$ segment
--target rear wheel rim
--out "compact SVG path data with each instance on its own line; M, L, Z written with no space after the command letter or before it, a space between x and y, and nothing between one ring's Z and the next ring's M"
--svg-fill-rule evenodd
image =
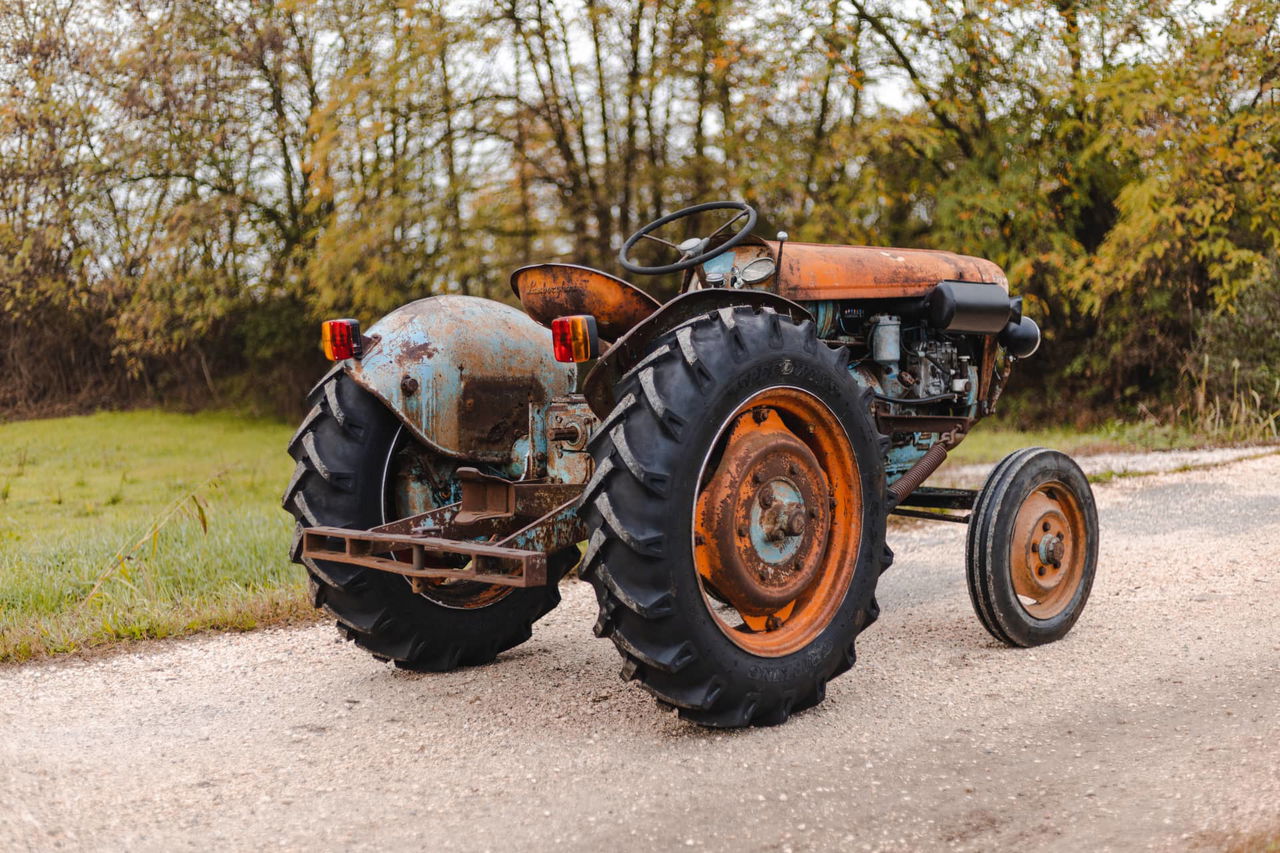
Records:
M441 505L434 495L431 484L415 472L415 468L431 464L426 452L400 425L389 449L383 473L383 523L428 511ZM441 606L452 609L472 610L493 605L502 600L513 591L514 587L466 580L404 577L404 579L417 594ZM404 551L391 554L399 562L411 563L410 553Z
M1021 607L1032 617L1042 620L1052 619L1067 610L1080 587L1087 558L1086 525L1083 509L1076 494L1059 480L1039 484L1023 501L1015 518L1011 540L1010 565L1012 585Z
M758 392L739 405L721 427L703 463L693 507L693 558L705 606L722 632L739 647L760 657L778 657L796 652L812 643L836 617L852 582L862 531L862 499L859 466L844 427L828 406L811 393L792 387L774 387Z

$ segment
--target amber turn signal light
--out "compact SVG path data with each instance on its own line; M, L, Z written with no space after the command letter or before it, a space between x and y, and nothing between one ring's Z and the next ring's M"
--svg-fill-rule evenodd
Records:
M326 358L333 361L362 357L363 351L359 322L353 319L338 319L323 322L322 327L322 349Z
M573 315L556 318L552 321L553 349L555 359L560 362L583 362L599 356L599 343L596 319L590 315Z

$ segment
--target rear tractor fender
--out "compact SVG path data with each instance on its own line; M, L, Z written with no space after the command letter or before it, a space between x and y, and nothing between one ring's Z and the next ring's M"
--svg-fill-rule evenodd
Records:
M411 302L383 317L367 331L364 358L343 364L352 379L384 403L422 444L448 457L492 465L513 476L525 476L526 459L531 455L530 436L542 436L547 409L553 400L573 393L576 381L576 365L555 362L550 331L517 309L496 301L461 295L443 295Z

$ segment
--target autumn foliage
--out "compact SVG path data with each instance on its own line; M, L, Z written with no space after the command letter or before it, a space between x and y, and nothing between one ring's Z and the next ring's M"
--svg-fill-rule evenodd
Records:
M1020 370L1021 393L1007 398L1028 413L1075 420L1137 412L1220 419L1236 405L1274 432L1280 401L1277 259L1280 242L1280 1L1257 0L1212 4L1163 0L781 0L433 0L8 0L0 17L0 409L15 414L159 401L191 403L295 400L316 366L316 321L334 315L374 319L404 301L446 291L508 299L508 271L534 259L566 259L614 270L621 237L655 216L699 200L741 197L794 239L942 248L988 257L1003 265L1047 332L1043 352Z

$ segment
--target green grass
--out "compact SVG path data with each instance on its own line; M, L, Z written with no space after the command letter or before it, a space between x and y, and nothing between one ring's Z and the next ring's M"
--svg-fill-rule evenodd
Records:
M994 463L1016 450L1030 446L1041 446L1059 450L1074 455L1085 455L1109 452L1130 452L1194 448L1218 443L1184 427L1133 423L1115 423L1085 431L1064 428L1052 429L1019 430L1007 424L985 421L976 425L973 430L948 457L948 463L960 465Z
M292 523L277 502L292 466L284 451L291 427L279 423L219 414L186 415L146 411L0 424L0 662L12 662L134 639L170 636L212 628L243 629L310 616L303 573L286 558Z

